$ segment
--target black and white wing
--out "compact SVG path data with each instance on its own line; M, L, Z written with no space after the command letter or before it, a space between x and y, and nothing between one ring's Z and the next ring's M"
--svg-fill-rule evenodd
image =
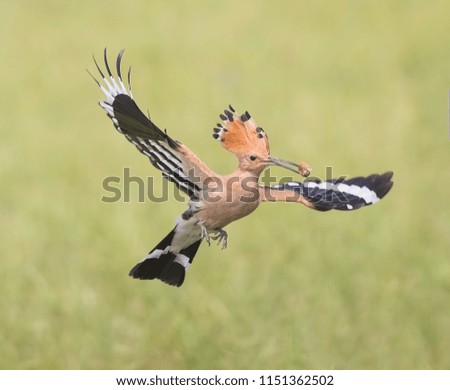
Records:
M181 143L172 139L168 134L157 127L139 108L133 99L130 80L130 68L127 75L127 86L123 83L121 64L124 50L120 51L116 61L116 77L111 71L107 58L107 52L105 48L104 55L104 63L106 70L106 75L102 71L94 57L94 61L102 80L101 82L91 75L104 94L104 99L98 103L104 109L118 131L122 134L142 153L148 157L153 165L162 172L164 178L172 182L191 197L196 197L201 189L201 183L203 178L214 173L206 169L197 156Z
M280 185L268 186L260 186L260 196L262 201L274 201L295 202L302 203L308 207L319 211L340 210L347 211L356 209L373 204L379 201L389 192L393 185L392 178L393 172L387 172L383 174L373 174L367 177L357 177L349 179L341 178L324 181L316 180L306 180L303 182L290 181Z

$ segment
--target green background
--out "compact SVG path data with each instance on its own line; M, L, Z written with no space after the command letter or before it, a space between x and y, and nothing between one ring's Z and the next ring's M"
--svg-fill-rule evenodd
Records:
M106 1L4 1L0 5L1 70L0 215L0 368L17 369L450 369L450 255L448 93L450 82L450 6L448 2L402 1L283 1ZM161 188L160 174L114 128L97 104L102 94L84 69L95 70L91 55L100 58L106 45L112 58L125 46L124 65L133 65L132 81L135 99L145 112L148 107L155 122L189 147L218 173L229 173L237 163L210 135L220 113L230 102L240 112L248 110L270 136L272 155L311 164L316 176L323 177L330 166L334 176L394 172L394 189L380 204L350 213L319 213L293 204L264 204L252 216L228 226L229 244L227 251L203 244L182 288L131 280L126 273L173 227L176 216L187 207L174 199L172 187L168 187L170 201L137 203L136 192L131 202L104 203L102 181L107 176L122 176L125 166L137 177L154 176L155 192ZM282 178L283 170L273 169L272 173Z

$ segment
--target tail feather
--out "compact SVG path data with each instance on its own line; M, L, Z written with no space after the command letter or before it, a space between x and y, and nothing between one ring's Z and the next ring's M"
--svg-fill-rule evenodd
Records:
M158 278L165 283L173 286L180 287L183 283L185 279L186 272L186 268L177 262L169 261Z
M176 226L144 259L143 261L135 265L128 275L136 279L149 280L158 279L172 286L180 287L184 282L186 272L192 262L195 255L200 245L201 239L195 242L178 252L172 252L171 249L176 230Z

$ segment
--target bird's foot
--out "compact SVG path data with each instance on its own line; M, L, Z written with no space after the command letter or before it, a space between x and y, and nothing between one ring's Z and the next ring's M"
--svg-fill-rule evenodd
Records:
M208 245L209 247L211 243L211 238L210 234L203 224L201 223L200 222L201 234L201 239L206 241Z
M211 239L216 240L217 240L217 245L222 245L222 250L227 248L227 243L228 235L226 231L222 229L217 229L216 231L216 235L210 237Z
M222 250L227 248L227 243L228 235L226 231L222 229L216 229L212 232L209 232L206 228L201 222L199 225L201 229L201 239L206 241L206 243L210 246L211 244L211 240L217 240L217 244L222 246Z

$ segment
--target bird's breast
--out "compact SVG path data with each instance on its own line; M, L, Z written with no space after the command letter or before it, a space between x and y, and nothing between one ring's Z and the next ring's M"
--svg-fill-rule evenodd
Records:
M203 207L198 213L198 218L203 221L204 225L208 230L212 230L223 227L236 220L244 217L253 212L259 206L259 199L258 182L254 178L234 177L224 178L212 178L208 184L204 187L202 203Z

